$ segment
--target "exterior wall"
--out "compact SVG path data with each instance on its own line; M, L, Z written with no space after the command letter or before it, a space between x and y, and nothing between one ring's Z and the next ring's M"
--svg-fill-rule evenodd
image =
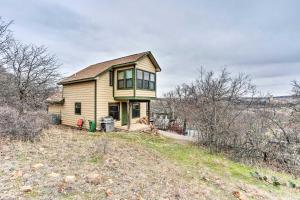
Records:
M123 102L114 100L113 93L113 86L109 86L109 72L106 72L102 74L97 78L97 126L99 129L99 121L100 121L102 117L104 117L108 116L108 104L111 103L120 103L120 120L115 120L115 126L121 126L122 108L121 103ZM140 115L141 117L145 117L148 115L146 114L147 104L143 102L141 103L140 104ZM138 118L134 118L131 120L131 124L137 123Z
M137 62L136 69L139 69L147 71L154 73L156 73L155 68L155 67L152 63L148 56L147 56ZM136 92L136 96L139 97L156 97L156 91L147 90L137 89Z
M89 126L88 124L88 120L94 120L94 116L95 99L94 93L95 89L95 83L94 81L90 81L88 82L76 83L63 86L63 96L65 100L62 111L62 124L73 126L77 126L77 120L79 119L83 119L84 121L84 128L88 128ZM75 115L75 102L81 102L81 115Z
M49 104L48 107L48 113L51 114L61 114L62 106L63 105L55 104Z
M146 113L147 107L147 103L143 102L141 103L140 104L140 110L141 108L140 112L140 116L143 117L147 117L147 111Z
M118 68L115 70L114 71L114 81L115 93L115 97L130 97L134 96L134 89L118 89L117 84L117 75L118 71L121 71L127 69L133 68L133 66L129 67L126 67Z
M106 72L102 74L97 78L97 128L99 128L99 121L100 121L102 117L104 117L108 116L108 104L111 103L115 103L119 101L115 101L113 95L113 86L110 86L109 83L109 72ZM117 121L115 121L115 126L121 126L121 121L119 120ZM121 109L121 104L120 106L120 111Z

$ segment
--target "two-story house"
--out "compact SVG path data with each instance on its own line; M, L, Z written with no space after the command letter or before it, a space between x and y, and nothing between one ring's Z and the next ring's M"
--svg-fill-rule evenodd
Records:
M156 90L157 86L156 77L156 72L160 72L161 69L151 52L149 51L119 58L91 65L66 78L59 83L63 86L61 98L49 104L48 113L60 113L62 125L76 126L78 119L84 119L84 127L88 128L88 121L92 120L96 122L96 127L99 128L99 122L102 117L111 116L114 118L116 127L127 125L129 130L131 124L136 123L139 118L149 116L150 110L150 100L156 98Z

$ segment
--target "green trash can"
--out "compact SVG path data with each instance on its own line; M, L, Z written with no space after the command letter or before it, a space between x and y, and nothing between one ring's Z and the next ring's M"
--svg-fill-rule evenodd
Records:
M89 132L95 132L96 130L96 126L95 121L91 120L89 120Z

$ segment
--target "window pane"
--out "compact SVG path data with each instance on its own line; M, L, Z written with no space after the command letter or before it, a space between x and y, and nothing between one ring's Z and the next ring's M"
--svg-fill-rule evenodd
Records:
M154 90L155 89L154 86L154 82L149 82L149 89Z
M109 104L109 116L113 117L113 119L119 120L119 104Z
M113 84L113 71L109 71L109 85L112 86Z
M132 85L132 79L126 79L126 88L132 88L133 83Z
M132 106L132 117L135 118L140 117L140 103L133 103Z
M124 79L124 72L122 71L120 72L118 72L118 80Z
M81 103L76 102L75 105L75 114L77 115L81 115Z
M146 89L150 88L149 87L149 81L145 80L144 80L143 84L143 88Z
M132 70L130 69L131 70L126 70L126 79L128 79L132 78Z
M154 83L155 79L155 74L150 74L150 81L153 81Z
M137 79L143 79L143 72L141 70L137 70Z
M149 73L148 72L144 72L144 80L149 80Z
M143 89L143 80L138 79L137 82L137 88L139 89Z
M124 88L124 80L118 80L118 88Z

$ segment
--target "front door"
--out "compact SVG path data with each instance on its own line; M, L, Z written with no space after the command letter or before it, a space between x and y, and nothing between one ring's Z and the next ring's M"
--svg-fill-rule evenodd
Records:
M122 126L125 125L127 125L127 103L126 102L122 102L122 119L121 120Z

